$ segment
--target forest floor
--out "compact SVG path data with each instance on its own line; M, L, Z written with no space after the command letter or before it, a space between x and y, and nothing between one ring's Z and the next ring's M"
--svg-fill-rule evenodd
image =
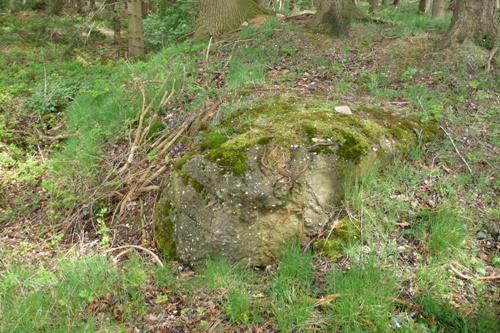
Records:
M0 14L0 286L0 332L71 331L193 332L220 331L465 332L496 332L499 326L500 236L498 201L499 114L498 57L491 59L489 51L468 43L452 49L437 52L432 49L450 22L416 14L414 2L399 9L386 8L376 14L388 23L381 24L353 23L349 40L337 40L309 32L305 24L307 16L288 20L268 19L212 41L187 39L149 54L147 60L133 63L122 60L123 49L79 18L48 18L39 13ZM151 216L162 182L176 161L204 136L192 116L210 114L210 127L233 111L273 95L321 98L344 105L369 105L439 124L441 134L433 141L414 150L409 157L360 179L338 209L361 223L360 238L343 245L341 257L330 259L320 250L303 249L291 243L277 265L260 268L243 267L215 258L196 268L165 260L159 265L152 235ZM147 138L133 149L139 116L149 109ZM178 133L180 138L162 155L154 143ZM137 251L122 246L140 245ZM146 183L138 180L154 174Z

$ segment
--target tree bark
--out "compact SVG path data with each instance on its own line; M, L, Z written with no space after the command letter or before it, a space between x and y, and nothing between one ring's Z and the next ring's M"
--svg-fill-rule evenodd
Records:
M438 42L435 48L441 49L448 47L456 43L460 43L468 39L474 40L476 43L492 49L498 46L499 30L499 19L496 7L496 0L457 0L456 6L453 14L452 23L450 29L443 39Z
M9 10L12 12L16 11L17 7L16 9L16 1L14 0L9 0Z
M379 0L370 0L370 4L369 11L372 13L378 10L379 8Z
M128 52L129 57L134 58L140 58L144 57L145 53L144 48L144 33L142 17L142 4L141 0L128 0L127 4L128 6Z
M391 0L383 0L382 3L384 5L388 5L393 4L393 1Z
M428 11L430 7L431 0L420 0L419 5L419 13L423 14L428 12Z
M114 43L118 45L122 44L121 43L121 17L120 13L119 4L115 2L112 6L113 10L112 14L113 22L113 35Z
M439 18L443 18L445 16L447 7L446 0L433 0L432 11L432 16Z
M200 0L200 11L195 36L212 35L212 36L219 35L225 32L238 28L244 22L260 14L270 14L267 10L260 6L253 0Z
M65 1L63 0L51 0L49 3L49 12L52 14L56 15L60 15L64 7L65 3Z
M352 0L319 0L317 7L317 12L313 17L311 24L313 29L320 32L330 34L342 38L349 38L348 26L348 22L350 18L362 19L363 20L367 19L367 16L358 8L356 6Z

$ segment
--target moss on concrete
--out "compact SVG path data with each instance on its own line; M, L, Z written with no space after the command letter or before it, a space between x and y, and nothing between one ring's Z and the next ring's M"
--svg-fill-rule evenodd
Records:
M202 147L206 149L212 149L228 141L229 137L226 133L217 130L217 131L210 132L206 135L204 137L201 143Z
M173 259L176 255L176 246L174 236L174 226L170 216L171 211L173 207L172 206L171 202L164 198L158 202L156 206L153 218L154 238L156 242L158 247L165 258Z
M267 98L253 107L241 108L222 119L215 130L210 126L200 133L202 137L198 144L193 146L190 153L177 161L169 187L164 193L165 203L161 202L155 218L155 235L159 248L168 258L176 254L173 231L178 242L177 255L179 260L193 263L212 255L223 255L258 265L266 265L274 260L285 239L302 235L314 236L330 220L326 210L336 205L358 177L387 162L399 153L407 153L417 142L417 135L422 129L416 121L395 116L380 109L365 107L352 107L353 115L335 112L335 104L319 99ZM316 249L337 260L359 237L359 229L356 221L347 219L328 239L318 241Z
M335 153L340 157L348 161L358 162L369 153L371 148L379 143L382 138L394 139L400 152L406 153L411 146L415 144L417 138L412 129L418 127L417 122L400 118L377 108L360 107L356 110L354 115L346 115L335 112L333 105L317 99L303 100L298 101L292 98L273 97L255 107L242 110L238 113L232 115L223 121L218 132L207 133L202 143L203 153L206 158L217 163L227 172L232 172L238 175L244 174L247 169L247 150L256 145L271 144L289 148L293 146L314 147L316 143L331 143L331 147L325 149L328 145L316 145L314 152L323 153ZM230 138L219 133L233 133ZM335 145L338 149L331 149Z
M360 229L359 222L356 220L348 218L345 218L340 221L340 227L333 231L329 238L325 239L320 239L315 243L314 248L317 251L321 251L325 255L331 259L337 261L343 256L345 248L359 240L360 236Z

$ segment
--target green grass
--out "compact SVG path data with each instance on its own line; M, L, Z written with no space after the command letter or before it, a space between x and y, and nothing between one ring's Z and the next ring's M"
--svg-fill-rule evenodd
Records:
M195 279L196 281L194 285L198 288L205 288L216 294L221 292L225 295L222 306L227 317L232 323L242 325L247 325L260 320L260 310L254 302L248 289L255 279L254 273L250 270L237 264L232 263L225 259L208 259L205 263L199 274Z
M0 332L26 332L45 331L60 332L97 330L97 320L83 310L94 301L120 290L120 285L126 285L118 270L114 268L108 260L99 256L90 256L79 259L75 258L66 259L59 262L60 266L54 271L43 268L18 266L11 267L2 273L0 279ZM115 325L112 321L106 320L98 324L112 329Z
M197 280L201 286L206 287L210 290L215 291L222 289L229 289L239 287L243 281L251 275L251 272L235 264L230 262L226 259L208 259L206 262Z
M477 230L489 230L488 223L499 218L495 193L498 185L487 166L495 162L487 148L471 148L477 138L486 147L499 142L496 121L494 72L483 72L485 51L468 43L452 51L458 54L429 52L436 38L448 28L450 17L441 20L417 13L415 1L405 2L401 8L388 7L375 14L395 25L352 25L353 35L368 28L370 33L333 47L330 53L344 52L343 61L315 53L312 62L335 78L333 100L351 94L374 97L373 103L407 102L395 105L396 112L417 114L421 120L446 120L460 150L475 171L469 176L448 139L440 138L406 160L365 175L356 175L345 185L344 211L353 223L338 231L338 235L357 240L332 246L336 259L342 258L353 267L348 271L333 267L324 286L310 251L304 252L297 243L287 247L274 272L256 272L224 260L208 260L193 280L174 275L168 266L151 269L135 256L118 268L103 256L70 257L33 266L12 265L0 272L0 332L123 331L128 324L140 324L150 309L144 299L152 294L163 301L173 295L186 294L181 313L189 310L214 299L222 317L223 330L251 329L265 322L278 331L413 332L494 332L499 325L494 311L496 287L475 279L461 282L449 270L449 263L457 261L468 274L479 276L491 273L490 266L499 268L500 258L493 256L491 265L476 254L481 252L473 238ZM165 88L176 87L182 112L198 112L207 108L207 99L228 99L222 106L223 120L256 98L240 98L239 87L251 94L252 87L268 84L267 70L285 57L295 62L287 76L279 78L285 86L308 70L309 61L291 25L272 19L259 28L242 28L239 41L213 45L208 64L201 63L209 40L173 43L171 39L183 34L187 26L177 26L178 16L165 23L151 17L148 28L151 45L170 45L143 62L131 63L109 59L109 50L74 44L76 26L83 23L75 18L18 17L1 14L0 19L0 69L0 139L9 149L0 153L0 167L9 173L2 181L15 181L38 191L17 196L12 206L22 218L46 203L38 187L41 179L56 203L46 214L61 217L67 209L85 200L85 192L102 173L110 149L127 139L140 111L140 95L133 80L154 80L146 88L147 100L155 100L152 114L160 125L164 110L157 105ZM8 130L26 119L38 119L34 127L45 130L66 121L64 131L72 137L51 147L48 162L42 163L38 157L37 140L17 137ZM383 43L402 38L381 52L386 56L374 72L359 67L354 77L349 65L352 56L366 66L365 58L377 53L381 38ZM211 123L209 134L199 138L205 148L214 148L231 135ZM28 256L35 247L25 240L14 250L0 249L0 261ZM116 302L113 308L91 312L92 305L110 299ZM319 298L335 295L335 301L318 307ZM212 77L225 77L223 88L213 87ZM393 318L402 318L401 329L393 329ZM17 219L11 208L5 211L8 221ZM125 323L115 317L115 310L125 315ZM151 135L158 135L165 127L159 126ZM12 111L18 105L21 112L14 117ZM166 37L161 34L174 28L173 34ZM428 208L432 199L438 208ZM220 59L221 50L229 51Z
M301 328L315 325L313 319L315 316L314 302L311 296L311 288L314 277L314 271L312 266L313 254L309 251L303 253L301 248L298 243L294 242L286 247L279 263L275 278L272 284L270 292L274 301L272 307L273 312L279 332L288 332L294 330L301 330Z
M225 306L225 312L231 321L236 324L247 324L255 315L253 311L252 301L248 291L243 287L230 290L228 296Z
M414 3L403 3L403 5L398 7L390 6L386 6L376 13L376 16L386 20L395 24L395 26L386 33L388 37L402 37L413 36L424 33L429 33L429 32L441 34L447 31L451 20L451 13L449 13L443 18L437 18L433 17L429 14L419 14L417 7L418 3L412 2Z
M337 295L337 299L329 308L328 312L329 326L332 331L352 332L383 332L387 331L390 325L391 314L394 310L394 304L393 300L397 297L397 281L393 272L379 267L380 264L368 263L355 267L346 273L335 269L331 272L328 278L328 294Z
M172 283L172 272L168 266L151 268L146 266L138 256L132 256L119 268L113 265L108 258L98 255L89 255L81 257L72 255L51 261L46 265L10 265L0 272L0 332L84 332L125 331L125 323L114 315L122 312L127 321L142 315L146 308L143 287L155 277L155 283L163 285Z
M466 226L464 221L463 214L450 206L442 206L434 210L425 210L419 213L417 217L418 222L413 231L418 239L423 239L428 250L431 255L438 259L458 259L463 253L467 232Z

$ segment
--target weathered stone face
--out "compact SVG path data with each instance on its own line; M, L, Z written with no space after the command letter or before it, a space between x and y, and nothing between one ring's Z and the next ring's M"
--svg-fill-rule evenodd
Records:
M405 145L409 145L414 136L409 122L404 125L400 123L394 124L394 118L385 125L378 112L377 117L359 112L352 115L338 114L331 108L315 108L309 112L307 107L294 109L293 104L277 107L279 113L265 112L266 106L255 113L253 123L238 127L233 119L228 121L234 132L232 136L206 149L200 148L170 175L155 216L155 239L166 256L175 256L183 262L195 264L206 258L222 256L241 262L259 266L270 264L277 258L284 244L294 238L306 240L317 234L328 221L335 205L342 199L342 185L346 177L360 168L375 164L397 153L398 140L406 139ZM317 114L317 122L312 114Z

